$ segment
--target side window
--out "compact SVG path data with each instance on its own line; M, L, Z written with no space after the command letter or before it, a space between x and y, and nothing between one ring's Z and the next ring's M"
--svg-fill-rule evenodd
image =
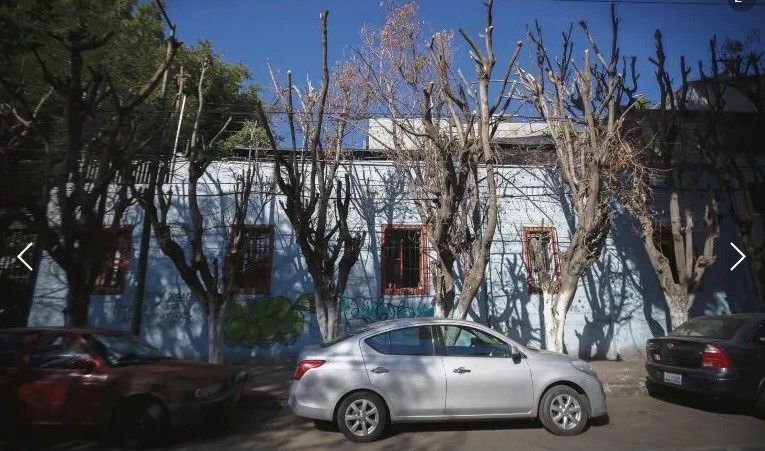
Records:
M23 352L23 343L25 335L19 334L0 334L0 367L18 367L21 363Z
M753 343L756 345L765 346L765 324L761 324L757 330L756 331L753 338Z
M367 339L366 343L376 351L383 354L390 354L390 339L389 341L390 333L384 333L382 334L376 335Z
M385 354L399 355L428 356L434 355L433 339L430 326L417 326L407 328L399 329L381 334L371 337L366 340L367 345L379 352Z
M39 337L34 350L30 358L28 367L46 369L71 369L75 361L88 357L88 354L82 350L75 339L71 337L60 335L44 334Z
M511 355L509 345L495 336L489 334L474 328L459 326L440 326L442 331L445 346L446 346L447 355L452 356L489 357L507 357Z

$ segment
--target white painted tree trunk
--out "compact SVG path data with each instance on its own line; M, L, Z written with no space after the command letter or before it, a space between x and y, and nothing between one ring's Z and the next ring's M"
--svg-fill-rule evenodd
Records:
M665 292L665 298L669 309L671 330L675 329L688 320L689 316L689 311L692 306L695 295L684 295L673 296Z
M224 364L224 329L223 325L225 320L224 316L225 312L225 308L215 308L211 306L208 316L208 359L209 363Z
M328 342L334 340L337 334L338 316L339 310L337 306L339 300L333 299L332 296L322 292L322 290L317 289L315 293L315 299L316 311L320 334L322 338L322 342Z
M543 310L543 325L545 337L545 341L544 348L550 351L563 353L564 349L564 335L566 314L575 294L575 288L566 287L568 288L562 288L558 294L547 292L542 292Z

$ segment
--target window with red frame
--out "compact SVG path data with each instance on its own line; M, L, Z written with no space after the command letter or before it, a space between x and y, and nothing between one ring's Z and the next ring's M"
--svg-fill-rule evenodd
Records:
M382 295L428 295L426 239L424 228L418 225L384 225L382 231L382 251L381 255L382 273Z
M107 227L103 229L102 251L103 253L102 262L95 280L93 294L121 294L124 290L126 277L129 265L132 240L132 227L128 226L117 226L115 227Z
M239 251L232 261L234 265L233 276L233 283L239 293L248 294L270 294L270 284L272 268L274 229L273 225L245 225Z
M560 267L556 231L554 227L523 227L523 238L524 260L527 271L527 285L530 293L540 293L544 290L556 291L560 273Z

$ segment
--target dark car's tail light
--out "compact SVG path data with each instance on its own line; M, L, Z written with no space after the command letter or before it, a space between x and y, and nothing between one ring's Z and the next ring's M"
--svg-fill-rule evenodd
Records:
M721 348L712 344L707 344L707 345L703 353L702 362L703 367L724 369L732 367L732 363L726 352Z
M296 370L294 376L294 380L300 380L305 373L310 370L319 367L325 363L325 360L304 360L299 362Z

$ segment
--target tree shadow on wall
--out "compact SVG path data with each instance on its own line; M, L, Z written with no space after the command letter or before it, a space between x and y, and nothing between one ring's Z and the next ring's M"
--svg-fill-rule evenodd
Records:
M501 324L508 336L522 345L534 347L534 344L542 344L543 336L541 329L532 327L529 309L532 303L531 295L529 294L527 282L524 272L524 264L520 255L516 253L511 255L503 256L503 260L506 271L499 271L499 279L505 301L505 309L499 316L495 317L495 321Z
M408 191L405 179L398 170L391 166L386 166L382 168L371 165L352 165L351 169L353 194L351 200L362 222L367 235L367 253L362 250L359 260L362 264L355 267L362 270L354 272L365 279L364 286L369 287L369 293L349 293L352 297L361 296L375 297L381 288L380 235L381 225L402 222L404 217L416 214L414 207L407 197Z
M579 340L578 354L580 358L617 360L621 359L621 355L613 350L614 339L620 328L629 327L628 342L619 347L626 350L630 346L634 354L644 353L644 343L641 337L636 337L632 325L641 312L652 336L663 336L665 332L660 323L653 318L652 311L656 308L663 309L668 316L668 308L650 265L640 259L645 252L633 222L624 214L616 213L612 221L611 236L612 244L604 249L600 259L583 275L582 286L591 314L591 318L585 317L585 324L582 331L575 332Z

